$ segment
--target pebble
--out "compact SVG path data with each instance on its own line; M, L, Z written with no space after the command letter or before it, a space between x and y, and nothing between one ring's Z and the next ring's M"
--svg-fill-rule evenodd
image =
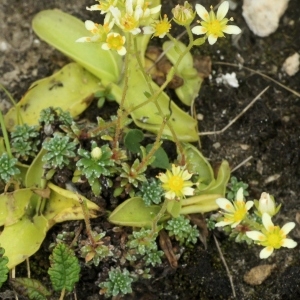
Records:
M271 265L263 264L265 265L260 265L253 268L248 272L244 275L244 281L250 285L259 285L269 277L272 271L275 267L275 264Z
M283 14L287 8L289 0L243 0L243 16L248 26L252 32L258 36L262 37L266 37L275 32L278 27L280 18Z
M297 52L287 58L283 64L282 69L287 75L292 76L296 74L299 70L299 60L300 56Z

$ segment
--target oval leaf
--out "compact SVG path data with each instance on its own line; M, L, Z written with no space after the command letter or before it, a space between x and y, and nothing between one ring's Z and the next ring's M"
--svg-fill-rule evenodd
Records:
M138 197L134 197L129 199L125 201L116 208L111 214L108 219L111 223L124 226L141 227L151 227L153 222L154 217L157 215L161 208L160 206L146 206L142 198Z
M71 292L74 288L75 283L79 281L80 266L77 258L73 250L68 248L65 244L59 242L54 249L52 254L50 257L50 262L51 266L48 271L53 287L55 291L61 291L64 289L67 291Z
M5 255L8 257L9 261L7 265L9 269L11 269L22 262L27 258L34 254L38 250L46 235L46 231L48 230L48 221L42 216L35 216L32 218L24 218L10 226L5 226L0 236L0 242L1 246L5 249Z
M49 297L51 294L41 282L37 280L29 278L15 278L10 280L10 283L17 292L21 295L25 297L28 297L28 299L41 300L46 300L48 295Z
M45 10L38 13L33 19L32 24L33 29L40 38L77 62L86 69L99 78L108 82L117 82L119 79L122 62L122 58L114 51L107 51L102 49L100 43L76 43L76 40L81 37L88 36L89 32L87 31L83 22L75 17L56 9L57 10Z
M9 131L13 130L14 126L18 124L18 119L17 112L21 114L23 122L29 125L34 125L38 124L39 116L41 110L52 106L59 106L65 111L69 111L72 116L76 116L78 115L87 108L93 99L94 93L100 89L99 79L77 64L75 63L70 63L53 75L37 81L33 83L22 99L17 103L16 107L12 107L4 117L6 126Z

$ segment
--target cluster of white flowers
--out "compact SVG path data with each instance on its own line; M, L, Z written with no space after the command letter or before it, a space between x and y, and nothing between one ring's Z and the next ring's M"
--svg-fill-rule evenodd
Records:
M223 37L224 33L233 34L237 34L241 32L239 27L232 25L227 25L228 22L233 20L225 18L229 8L229 2L225 1L220 5L216 16L212 9L210 13L201 5L196 3L196 13L186 0L184 5L177 5L172 11L173 19L169 21L166 14L158 20L153 17L161 11L161 4L151 8L150 2L142 0L95 0L99 3L86 8L87 10L94 11L100 11L105 17L103 25L95 23L89 19L85 23L86 29L91 32L91 36L78 38L76 42L101 42L103 50L113 50L117 51L119 55L125 55L127 51L124 45L126 41L125 35L128 33L135 35L140 34L151 34L162 39L168 33L171 27L170 21L173 20L178 24L188 27L194 19L197 12L202 21L198 21L202 26L196 26L191 30L194 34L199 35L203 34L210 44L214 44L219 37ZM116 32L112 31L115 25L124 33L122 35Z
M100 11L100 14L105 14L104 24L103 25L95 23L89 19L85 23L86 29L91 32L92 36L79 38L76 42L102 42L102 49L107 50L116 50L119 55L125 55L127 51L125 47L126 37L112 30L115 24L117 26L125 33L129 32L134 35L141 33L141 27L144 21L152 15L160 12L161 5L149 9L149 3L142 0L108 0L100 1L98 0L99 4L87 7L88 10L93 11Z
M273 224L271 217L278 213L280 205L276 206L274 199L267 193L262 193L261 198L257 201L244 201L243 190L241 187L237 193L236 200L232 202L225 198L220 198L216 200L219 207L225 211L223 213L224 217L216 225L216 227L221 227L229 225L233 228L236 228L238 224L243 224L245 228L251 228L251 223L248 218L248 211L255 205L256 209L255 213L260 217L262 221L261 230L247 230L245 233L247 237L253 240L258 244L265 247L260 253L260 258L263 259L267 258L273 253L274 249L278 249L282 247L293 248L297 246L297 243L293 240L286 237L287 235L295 226L295 222L290 222L286 224L281 228Z

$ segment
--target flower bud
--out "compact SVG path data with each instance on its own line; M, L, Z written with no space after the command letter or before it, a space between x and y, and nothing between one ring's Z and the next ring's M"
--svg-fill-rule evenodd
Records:
M91 157L96 160L99 160L100 159L102 155L102 151L101 148L97 147L96 147L92 149L91 153Z
M271 198L270 194L263 192L258 202L258 208L257 208L260 214L266 213L272 217L279 211L276 209L276 207L274 199Z
M181 5L177 5L174 9L173 7L172 11L174 17L173 20L178 24L183 26L187 26L191 24L195 17L195 13L193 10L191 5L186 1L185 1L183 6Z

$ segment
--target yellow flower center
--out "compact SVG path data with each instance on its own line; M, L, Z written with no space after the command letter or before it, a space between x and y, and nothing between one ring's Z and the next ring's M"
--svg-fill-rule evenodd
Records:
M175 175L176 176L172 176L169 180L168 184L169 186L169 190L174 191L176 194L176 192L180 192L183 188L184 183L183 179L179 176Z
M274 226L274 228L273 229L268 231L264 231L264 233L266 237L265 241L264 241L260 243L264 246L268 246L278 249L281 247L282 247L282 242L285 237L285 235L283 234L278 226Z
M222 32L222 28L220 22L218 20L214 20L207 24L207 29L210 34L213 34L219 36Z
M117 36L111 35L107 37L107 43L111 49L118 50L121 48L122 48L123 44L123 40L121 35L115 35Z
M236 209L233 215L233 218L235 222L243 220L247 212L245 205L245 202L243 201L239 201L237 202L236 203Z
M121 21L121 25L123 26L125 31L130 31L138 27L138 23L134 18L133 16L127 15L123 17Z
M170 28L171 28L171 24L169 23L167 18L166 17L165 15L164 19L158 22L155 27L155 32L154 36L159 36L169 32Z

